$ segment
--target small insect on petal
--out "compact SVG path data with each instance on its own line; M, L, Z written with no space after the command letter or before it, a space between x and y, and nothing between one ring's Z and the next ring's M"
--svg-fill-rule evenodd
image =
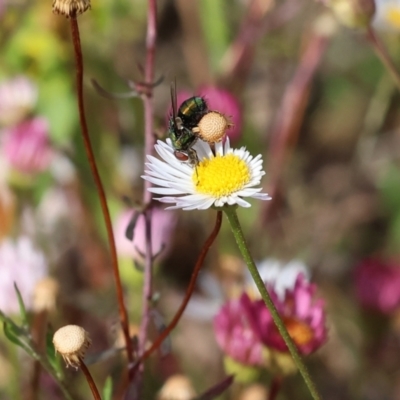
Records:
M184 162L189 160L189 155L179 151L174 151L174 154L176 158L180 161Z

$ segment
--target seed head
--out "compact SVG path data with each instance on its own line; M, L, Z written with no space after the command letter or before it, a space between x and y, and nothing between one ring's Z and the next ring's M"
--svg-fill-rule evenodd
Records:
M197 126L198 127L193 128L193 132L199 135L202 140L209 143L213 143L221 141L225 134L227 129L234 125L228 120L226 116L216 111L210 111L202 117Z
M35 312L48 311L54 311L56 307L56 302L59 291L59 284L55 279L50 277L46 277L41 280L36 284L33 295L33 309Z
M190 400L196 397L196 393L190 381L186 376L177 374L170 377L166 381L160 391L158 396L158 400Z
M91 342L88 332L81 327L76 325L67 325L56 331L53 337L53 342L56 352L60 353L67 365L78 369L80 363L80 359L84 358L85 353Z
M65 15L68 18L72 16L77 16L82 13L91 8L90 0L53 0L52 8L54 13Z

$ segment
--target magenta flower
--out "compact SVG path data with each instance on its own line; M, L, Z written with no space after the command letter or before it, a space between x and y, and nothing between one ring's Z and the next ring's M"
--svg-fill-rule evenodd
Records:
M217 111L225 115L233 124L233 126L227 130L227 134L233 144L240 139L242 127L242 115L241 108L238 101L235 96L228 91L214 86L208 86L200 89L197 93L201 96L204 97L207 102L209 109Z
M324 303L322 299L315 299L316 285L307 282L302 274L299 274L297 278L293 289L287 289L283 299L279 299L274 289L270 287L269 292L291 337L296 344L301 354L308 355L317 350L327 340L327 334L325 322L325 318ZM260 339L266 346L282 352L287 351L287 347L277 329L268 310L265 306L264 302L260 299L255 302L251 308L251 312L254 329L258 332Z
M391 313L400 306L400 266L393 261L385 261L375 258L370 258L362 261L357 267L355 271L355 286L356 296L361 304L366 308L384 313Z
M224 306L214 320L214 327L218 343L225 353L236 361L249 365L257 365L268 364L262 349L266 348L284 353L288 350L273 321L270 313L262 299L252 300L246 292L238 299L232 300ZM318 349L326 341L327 335L325 321L324 305L322 299L315 299L316 286L306 281L303 275L299 274L293 288L286 290L282 300L278 296L273 287L269 287L270 294L293 340L296 344L301 354L307 355Z
M12 168L20 172L31 174L42 172L47 169L51 161L53 152L49 142L48 131L48 123L46 119L38 117L20 123L17 125L4 131L3 146L3 150L5 158Z
M262 351L263 345L252 327L248 312L248 307L251 300L245 292L240 298L229 301L220 309L214 320L214 328L216 339L218 344L225 354L229 356L236 361L245 365L256 366L263 366L263 360Z
M27 309L32 308L33 293L37 282L47 276L48 269L48 265L43 254L34 248L32 241L27 237L24 236L17 239L15 242L8 239L3 240L0 244L0 310L7 314L19 313L19 307L17 298L14 287L14 282L16 283L21 294Z
M114 229L116 244L119 256L132 258L137 261L143 261L143 258L146 253L145 222L143 214L139 215L136 222L133 234L133 242L126 237L126 231L133 215L138 211L128 210L121 213L117 219ZM166 255L168 248L168 244L172 242L170 239L176 224L176 215L157 207L152 208L152 222L151 226L152 234L152 250L153 256L157 256Z
M38 94L36 86L27 78L23 76L19 76L15 78L1 83L0 86L0 124L7 126L10 126L23 120L26 116L33 108L36 103Z

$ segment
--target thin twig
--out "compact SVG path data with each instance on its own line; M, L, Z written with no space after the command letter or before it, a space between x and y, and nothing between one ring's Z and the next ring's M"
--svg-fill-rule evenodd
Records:
M83 60L80 40L79 29L76 16L71 16L70 21L76 64L76 80L78 104L81 130L83 138L85 149L100 201L102 211L106 227L111 256L111 260L116 288L120 320L124 336L128 359L130 363L133 362L133 357L132 344L129 333L129 323L128 316L124 302L123 291L119 272L116 248L111 219L104 190L95 159L88 130L84 108L83 91Z
M398 89L400 90L400 74L381 40L379 38L376 34L373 28L370 26L368 26L366 35L367 39L373 47L376 53L392 77Z
M143 292L142 301L142 319L139 334L138 350L140 355L144 351L147 340L148 329L151 317L150 315L152 298L153 284L153 259L151 238L152 216L152 209L150 206L152 195L149 189L152 183L145 181L144 185L143 204L145 208L143 214L145 222L146 254L145 253L144 276ZM150 85L154 81L154 68L157 32L157 0L148 0L148 7L146 46L145 79L145 83ZM143 93L144 114L145 124L145 156L153 153L155 141L153 122L153 92L151 86L149 86L148 90ZM139 374L136 378L137 390L140 393L143 370L139 370ZM135 373L133 367L130 371L130 376L133 377Z
M137 368L143 362L156 350L157 350L162 343L168 336L175 327L179 321L184 312L194 290L195 289L196 281L198 275L201 267L207 254L209 249L218 235L222 221L222 211L218 211L214 228L204 245L198 258L194 269L184 298L177 312L169 324L157 338L153 343L151 347L142 354L137 361L135 368Z
M89 370L82 359L80 357L79 360L79 366L84 374L87 381L92 392L94 400L101 400L101 397L96 385Z

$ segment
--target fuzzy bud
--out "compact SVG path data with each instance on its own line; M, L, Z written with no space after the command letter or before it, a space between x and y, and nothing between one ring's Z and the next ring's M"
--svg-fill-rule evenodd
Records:
M166 381L160 391L158 396L158 400L190 400L196 397L196 393L190 381L186 376L177 374L170 377Z
M202 140L211 143L220 142L223 138L228 128L234 125L222 114L216 111L211 111L204 115L198 124L197 127L193 128L193 132L199 135Z
M53 342L56 352L60 353L67 365L76 368L78 368L80 364L80 359L83 359L87 349L91 344L91 340L87 331L85 331L82 327L75 325L67 325L56 331L53 337Z
M369 26L374 16L375 12L375 0L331 0L326 3L333 11L338 19L342 24L351 28L365 28Z
M54 279L50 277L46 277L38 282L35 287L33 295L33 309L35 312L48 311L54 311L56 307L56 301L59 291L59 286L58 282Z
M90 0L53 0L52 8L54 13L64 15L68 18L72 16L75 17L82 13L91 8Z

